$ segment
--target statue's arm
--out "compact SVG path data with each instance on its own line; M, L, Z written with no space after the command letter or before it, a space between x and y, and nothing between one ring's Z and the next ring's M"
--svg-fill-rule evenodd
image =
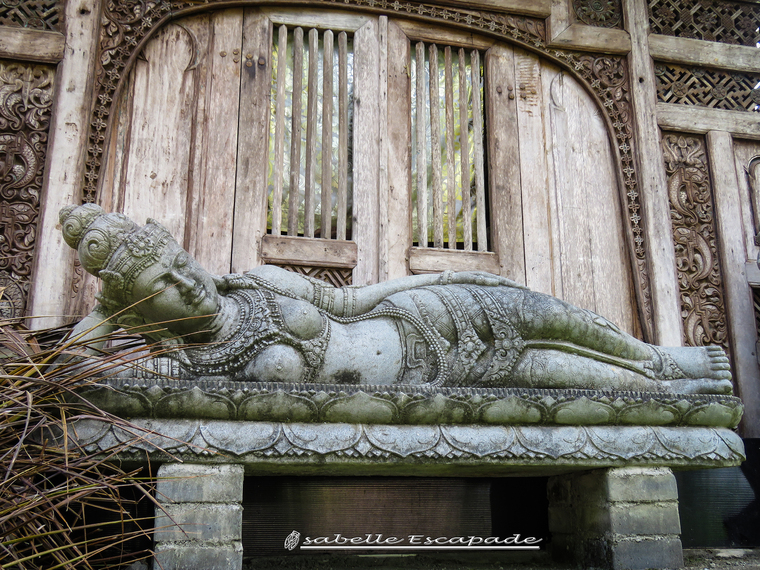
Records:
M64 351L73 355L93 355L99 353L106 341L109 334L117 330L118 326L111 322L110 315L101 305L97 305L91 312L78 323L75 326L63 342L63 347Z
M327 283L291 272L275 266L263 265L249 272L262 278L293 295L310 302L334 315L346 317L364 314L374 308L390 295L411 289L434 285L467 284L483 286L504 286L524 288L514 281L486 272L472 271L458 272L448 271L438 274L413 275L367 286L351 286L336 288Z

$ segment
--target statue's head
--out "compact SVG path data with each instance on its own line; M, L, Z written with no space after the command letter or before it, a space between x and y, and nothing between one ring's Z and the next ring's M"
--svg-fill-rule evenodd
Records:
M87 204L78 207L69 206L61 210L59 217L65 242L77 250L83 269L102 279L103 286L99 301L114 312L134 305L134 310L149 322L168 322L167 327L180 334L193 333L206 326L218 309L218 297L214 279L176 242L167 229L154 220L148 219L146 225L140 226L122 214L106 213L98 205Z

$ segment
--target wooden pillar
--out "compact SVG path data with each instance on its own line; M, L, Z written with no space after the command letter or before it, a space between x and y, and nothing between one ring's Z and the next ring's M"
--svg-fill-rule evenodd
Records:
M667 189L667 178L660 145L661 135L657 122L656 105L656 83L653 61L649 53L648 37L649 29L646 3L638 0L625 0L623 4L626 27L631 36L631 51L628 58L630 69L631 92L636 118L634 139L638 157L638 184L643 211L643 224L648 256L655 338L647 340L656 344L667 346L680 346L682 342L682 326L680 314L680 299L677 285L675 255Z
M89 142L88 138L92 88L99 30L101 2L92 0L65 3L66 41L64 56L56 75L56 98L48 150L48 161L44 186L42 191L41 210L34 277L28 305L28 315L45 316L30 323L34 329L61 324L67 320L62 316L70 312L75 253L63 240L58 221L58 212L64 205L80 203L82 198L84 163Z

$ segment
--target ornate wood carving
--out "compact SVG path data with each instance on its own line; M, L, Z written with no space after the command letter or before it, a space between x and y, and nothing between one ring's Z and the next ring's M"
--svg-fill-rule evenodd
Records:
M274 264L287 270L303 275L324 281L336 287L342 287L352 284L352 269L348 268L318 267L287 264Z
M622 28L622 8L620 0L573 0L573 7L575 15L578 21L584 24L600 27L611 28Z
M725 312L723 282L718 256L712 194L704 141L700 136L669 134L663 138L662 144L668 178L668 186L681 304L685 341L690 346L718 345L729 351Z
M760 5L755 2L734 2L722 0L649 0L649 20L651 33L755 47L760 41L760 33L757 28L760 17Z
M0 291L2 295L0 313L3 317L12 318L21 316L25 307L32 269L40 202L40 194L45 158L53 90L54 67L0 61Z
M381 0L323 0L310 3L311 6L336 7L425 21L439 25L452 26L511 42L533 51L565 68L586 86L599 102L615 145L618 164L624 184L629 236L635 269L638 301L642 311L642 325L647 338L652 338L652 312L647 270L646 245L642 231L633 134L633 113L631 107L628 71L625 58L620 56L601 56L547 47L544 21L537 18L430 5L424 3ZM113 0L104 6L100 50L97 67L83 201L96 201L107 131L114 100L118 99L120 89L143 45L154 32L168 21L184 15L214 8L214 2L167 0L151 3L134 0ZM222 4L225 8L235 4L234 0ZM238 0L241 6L252 4Z
M57 0L3 0L0 4L0 25L5 26L29 28L41 30L56 31L61 31L61 22L60 18L62 3Z
M658 63L655 68L657 80L657 95L660 102L700 106L721 109L745 111L760 111L760 74L753 74L695 67L684 67L670 64Z

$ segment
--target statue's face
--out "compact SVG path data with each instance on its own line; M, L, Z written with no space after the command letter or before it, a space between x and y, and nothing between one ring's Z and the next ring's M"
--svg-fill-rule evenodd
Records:
M148 321L163 324L170 330L181 335L196 333L205 330L218 311L218 293L212 277L191 256L172 240L167 245L158 261L144 269L134 282L132 293L133 302L139 302L135 308Z

